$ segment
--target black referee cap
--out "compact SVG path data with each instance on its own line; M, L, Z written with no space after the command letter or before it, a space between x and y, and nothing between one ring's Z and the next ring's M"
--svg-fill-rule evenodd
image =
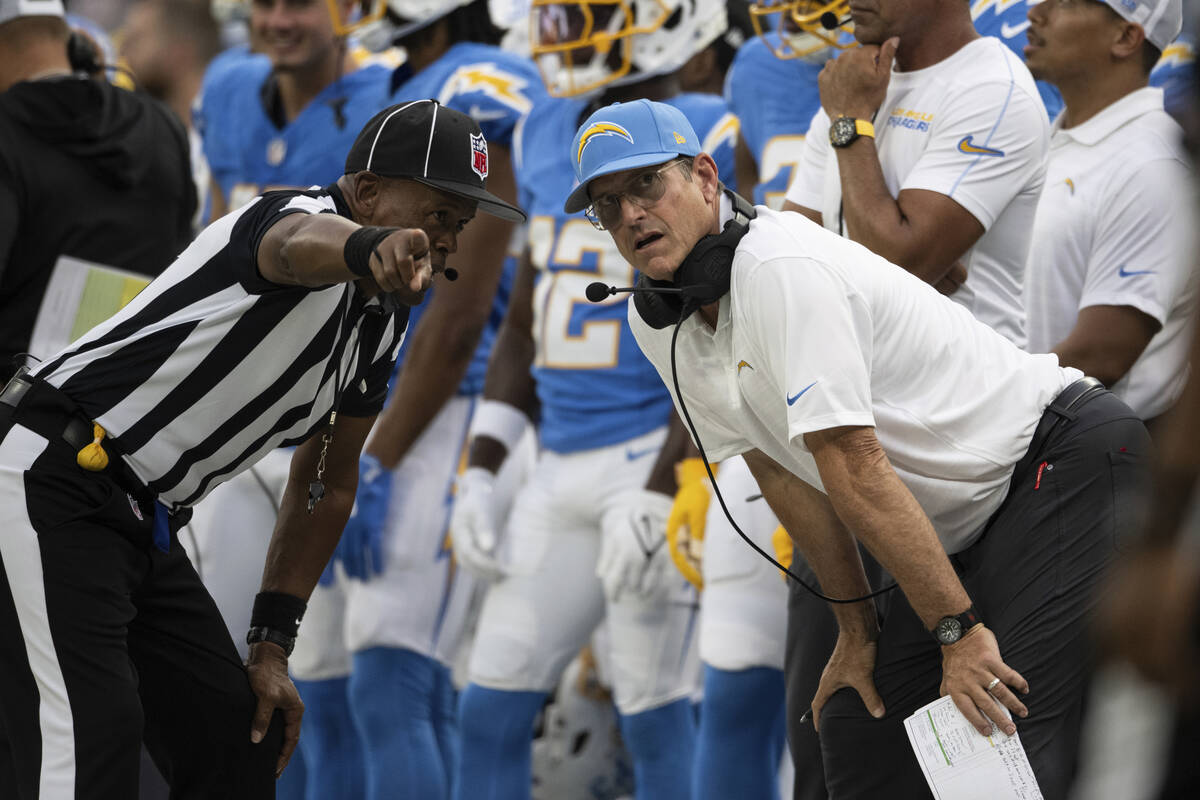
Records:
M478 125L470 117L431 100L419 100L391 106L379 112L364 126L347 156L345 172L349 174L366 170L383 177L406 178L477 201L480 210L506 220L520 222L526 218L523 212L485 189L488 166L487 143Z

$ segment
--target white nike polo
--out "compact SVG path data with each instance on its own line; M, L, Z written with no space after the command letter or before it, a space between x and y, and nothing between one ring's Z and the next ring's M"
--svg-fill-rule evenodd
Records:
M1045 186L1037 211L1028 265L1025 297L1029 351L1049 352L1073 331L1080 309L1098 305L1135 307L1163 325L1136 363L1111 389L1146 420L1159 415L1175 401L1187 378L1189 323L1194 296L1189 258L1193 213L1192 188L1179 125L1164 111L1162 90L1145 87L1126 96L1082 124L1064 129L1062 115L1054 124Z
M1045 406L1081 373L1059 367L1055 355L1028 355L958 304L939 295L931 286L859 245L791 212L774 212L759 205L758 215L736 250L730 292L721 300L715 329L693 314L679 331L677 363L681 391L709 459L716 461L756 448L820 491L824 488L803 434L844 426L872 426L893 468L929 517L947 552L954 553L972 544L1005 496L1014 466L1025 453ZM630 305L629 322L636 340L674 395L671 374L671 328L652 330Z

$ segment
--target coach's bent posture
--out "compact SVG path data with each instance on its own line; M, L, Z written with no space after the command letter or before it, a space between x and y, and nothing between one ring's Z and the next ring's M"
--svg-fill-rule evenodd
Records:
M307 599L338 539L353 504L361 445L382 402L408 314L456 248L456 237L478 209L513 220L524 215L485 190L487 145L475 122L430 100L384 109L363 128L347 159L345 176L322 190L269 192L213 224L127 307L27 375L14 377L0 396L0 771L0 797L28 798L135 798L142 737L178 797L273 798L273 779L287 762L299 735L302 705L287 675L287 660ZM223 622L174 535L192 503L273 448L298 444L251 621L249 665L243 667Z
M863 542L903 589L872 601L833 606L841 630L834 652L806 655L828 661L812 704L831 798L924 796L924 782L901 722L918 707L946 693L982 732L990 718L1006 731L1019 730L1046 798L1064 797L1074 764L1081 701L1088 665L1086 623L1093 605L1093 589L1127 523L1130 484L1140 476L1149 440L1143 425L1127 406L1077 370L1060 368L1054 355L1028 355L906 271L796 214L749 207L721 190L711 156L675 144L695 140L686 120L667 106L642 101L599 109L583 124L572 148L580 186L567 201L567 211L584 209L609 230L621 252L644 277L712 290L677 332L679 389L710 462L743 452L767 500L815 571L825 594L850 599L871 592L854 540ZM673 391L670 316L654 303L645 318L633 302L628 315L637 341ZM712 279L697 278L694 261L679 269L703 237L751 218L747 231Z

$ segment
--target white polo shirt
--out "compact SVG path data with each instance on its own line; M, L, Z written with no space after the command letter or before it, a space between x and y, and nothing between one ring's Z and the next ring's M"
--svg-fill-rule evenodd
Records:
M1028 266L1026 301L1030 352L1048 352L1067 337L1076 324L1079 311L1090 306L1131 306L1154 318L1162 326L1126 375L1110 388L1146 420L1161 414L1176 400L1186 381L1194 294L1191 267L1192 185L1180 127L1163 109L1163 90L1145 87L1127 95L1081 125L1064 130L1061 115L1054 125L1045 190L1038 208Z
M1024 455L1044 409L1081 372L1059 367L1056 355L1029 355L928 285L860 245L819 227L800 215L761 208L736 252L730 293L721 300L715 331L695 313L685 321L679 334L677 359L680 387L708 458L714 462L756 448L814 487L825 490L802 434L842 426L872 426L895 470L928 515L948 553L958 552L974 541L1004 497L1015 464ZM642 321L630 303L629 321L636 340L674 395L670 357L672 329L655 330Z
M875 118L876 146L886 185L893 198L906 188L933 191L953 199L979 221L986 231L962 259L969 278L951 298L1019 346L1025 346L1024 311L1021 298L1024 270L1035 211L1042 187L1050 124L1032 76L1019 58L999 39L982 36L932 67L906 72L893 71L885 99ZM826 228L853 237L843 226L842 195L836 155L828 140L829 118L823 109L817 113L806 136L803 157L787 196L789 201L821 212Z

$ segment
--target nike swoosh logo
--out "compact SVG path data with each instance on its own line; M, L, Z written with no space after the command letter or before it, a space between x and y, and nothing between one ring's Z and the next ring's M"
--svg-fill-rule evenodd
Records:
M1025 20L1024 22L1016 25L1012 25L1006 22L1002 23L1000 31L1002 39L1010 39L1016 37L1027 29L1030 25L1030 20Z
M1140 275L1155 274L1155 270L1126 270L1123 263L1119 268L1118 273L1121 278L1130 277Z
M502 119L508 116L509 112L502 110L486 110L473 103L469 109L469 116L478 122L492 121Z
M787 404L791 406L804 394L815 385L816 381L814 381L796 394L792 396L787 397Z
M998 157L1002 157L1005 155L1004 151L983 146L973 144L973 135L968 135L959 141L957 149L962 153L972 155L980 155Z
M635 450L631 448L627 448L626 453L626 457L627 461L635 461L653 453L657 452L659 448L655 447L652 447L640 450Z
M741 359L737 366L737 371L739 375L743 368L748 368L754 370L753 366L746 361Z

